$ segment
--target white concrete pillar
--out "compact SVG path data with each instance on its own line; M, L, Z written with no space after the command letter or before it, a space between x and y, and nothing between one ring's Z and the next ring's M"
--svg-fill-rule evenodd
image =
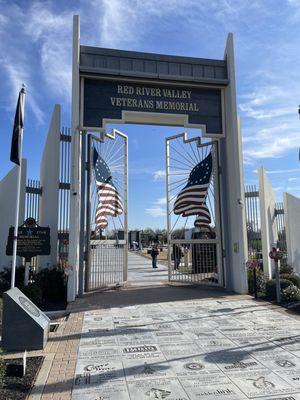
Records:
M247 281L245 265L247 258L247 245L246 222L244 204L244 188L241 134L238 123L236 100L235 67L234 60L233 34L229 33L225 51L225 58L227 65L229 83L224 92L225 138L220 139L220 151L222 170L221 182L222 192L221 200L222 204L222 214L223 236L225 251L225 280L227 288L238 293L247 293Z
M48 133L41 161L40 170L40 182L42 189L42 195L40 199L39 222L38 222L40 226L50 226L51 248L51 254L48 256L40 256L38 262L38 268L44 268L50 266L56 265L58 260L58 213L59 191L59 179L60 157L60 140L61 118L61 109L60 105L56 104L53 111L51 119Z
M17 185L18 175L18 167L14 166L0 182L0 258L0 269L11 266L12 256L6 256L6 246L10 226L14 226L15 222L16 202ZM25 207L26 185L27 163L27 159L22 159L22 169L21 180L20 197L19 220L19 227L24 222L25 216ZM20 265L20 258L17 259L17 264Z
M258 168L259 186L259 197L260 209L261 231L262 250L263 258L264 273L270 278L272 277L272 261L269 256L269 253L273 244L277 244L278 238L275 210L276 206L275 201L275 195L268 177L267 176L263 167Z
M292 266L295 272L300 276L300 212L300 199L288 193L284 193L283 196L284 212L286 235L287 248L288 256L288 264Z
M80 118L80 80L79 75L80 41L80 23L79 16L75 15L73 18L73 51L72 74L72 111L71 132L72 136L71 149L71 179L70 202L70 220L69 243L69 265L74 269L69 275L68 281L67 298L68 302L74 301L77 293L79 262L79 239L80 217L80 199L81 195L79 189L81 185L80 180L81 175L80 162L81 157L80 150L79 130Z

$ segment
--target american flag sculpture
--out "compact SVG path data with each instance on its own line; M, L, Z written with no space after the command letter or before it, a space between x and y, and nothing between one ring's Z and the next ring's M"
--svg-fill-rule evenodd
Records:
M115 217L123 213L123 206L121 198L113 182L111 171L106 163L100 156L96 149L94 147L93 161L96 184L97 188L98 202L95 217L96 230L102 230L106 228L108 224L107 216Z
M193 168L189 176L187 184L178 194L174 204L174 214L186 217L196 215L197 217L194 223L194 227L208 227L211 222L211 218L209 210L206 204L207 193L211 178L213 161L212 160L212 153L210 152L207 157L206 157Z

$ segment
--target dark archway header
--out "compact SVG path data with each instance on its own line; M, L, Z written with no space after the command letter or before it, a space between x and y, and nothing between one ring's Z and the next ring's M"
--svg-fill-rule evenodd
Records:
M79 69L81 80L82 111L81 119L83 129L104 130L107 123L116 121L118 123L131 121L127 114L160 114L159 124L176 125L177 121L172 122L170 118L163 116L182 116L183 125L189 127L201 127L206 136L224 136L224 123L222 115L223 95L222 89L228 85L227 60L215 60L198 58L175 56L80 46L80 58Z
M146 78L151 79L185 81L197 83L205 83L217 85L227 85L228 81L227 64L225 60L217 60L167 55L129 51L80 46L80 70L81 74L87 73L89 74L121 76Z

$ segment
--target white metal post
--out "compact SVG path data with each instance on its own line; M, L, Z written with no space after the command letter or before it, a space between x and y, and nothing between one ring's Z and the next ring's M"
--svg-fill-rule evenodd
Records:
M222 237L223 233L222 230L221 207L220 184L219 180L220 178L220 173L219 154L218 150L219 142L217 141L212 141L213 157L214 191L215 225L216 223L216 238L218 239L217 248L217 263L218 283L222 286L226 285L224 278L223 259L223 254L222 247L223 249Z
M13 249L11 279L11 288L15 288L15 273L16 269L17 247L18 228L19 220L19 215L20 193L21 180L22 164L22 144L23 130L21 131L20 146L20 164L18 168L17 190L16 206L15 219L14 232L13 245Z
M170 228L171 230L170 217L170 208L169 201L170 203L169 188L169 175L170 171L169 158L170 154L169 141L170 140L166 139L166 192L167 212L167 238L168 258L168 279L170 282L171 278L171 247L170 243L171 237Z
M73 18L73 52L72 75L72 120L71 127L72 131L71 152L71 180L70 203L70 216L69 239L69 263L72 268L72 272L69 276L68 280L67 301L74 301L77 293L77 278L79 263L79 230L80 208L80 168L80 141L79 132L80 110L80 93L79 70L80 46L80 27L79 16L75 15Z
M30 261L28 262L29 261L25 261L25 271L24 282L24 286L28 286L29 280L30 265Z
M16 201L15 222L14 228L13 249L11 279L11 288L15 288L15 273L16 269L17 247L18 230L19 218L20 195L21 180L22 168L22 158L23 136L23 129L22 127L20 131L19 144L19 158L20 164L18 167L17 191ZM25 93L24 91L23 98L21 103L22 111L22 115L24 119L25 99ZM24 90L24 85L23 88Z
M124 230L125 242L124 249L125 255L124 253L125 260L123 274L124 283L125 282L127 281L128 271L128 139L126 135L124 135L124 189Z
M87 137L87 171L86 194L86 244L85 248L86 253L85 262L85 290L86 292L90 290L91 282L91 247L90 243L91 237L91 168L92 168L91 164L91 160L92 138L90 134Z
M81 182L80 191L81 195L80 202L80 217L79 248L79 257L78 280L78 293L79 297L82 297L84 293L84 265L85 235L85 202L86 192L85 187L86 187L85 183L86 173L86 132L82 131L80 135L81 153Z

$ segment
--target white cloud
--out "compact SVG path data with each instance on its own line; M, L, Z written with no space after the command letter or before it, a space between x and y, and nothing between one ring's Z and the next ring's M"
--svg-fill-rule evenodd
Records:
M250 161L254 159L277 158L283 156L293 149L295 152L295 158L298 158L299 138L299 130L296 130L294 125L290 123L282 123L284 124L272 125L267 128L257 129L253 135L244 137L243 141L246 146L244 146L244 157L246 161Z
M293 168L291 169L272 170L266 170L265 172L268 174L284 174L298 172L300 171L300 168L296 169L297 168ZM257 173L257 170L253 170L252 172ZM298 179L296 178L289 178L292 179Z
M235 0L213 0L209 2L206 0L164 0L163 3L159 0L94 0L92 4L95 10L102 10L102 14L100 18L100 33L102 44L108 47L119 47L136 46L147 41L147 37L152 31L155 35L158 24L161 30L168 26L170 20L177 20L178 30L181 26L186 30L199 29L199 15L202 16L200 29L210 28L205 17L208 14L211 18L211 23L217 23L223 25L228 32L228 23L234 24L239 22L242 14L247 17L246 11L250 9L257 10L262 8L260 1L254 1L240 0L238 4ZM165 18L167 18L167 24Z
M156 205L158 206L153 205L152 207L146 208L145 212L153 217L159 217L166 216L166 212L164 208L160 206Z
M291 92L286 90L286 88L270 84L270 85L263 84L259 86L251 92L239 97L242 99L238 107L244 116L258 120L271 119L284 116L295 115L296 110L295 105L294 98L291 94Z
M16 106L19 91L23 83L26 85L25 92L26 92L25 105L25 115L26 113L26 108L29 107L34 115L38 123L39 124L43 123L45 118L44 112L40 106L36 95L34 92L34 86L30 72L23 63L19 59L12 63L9 58L0 58L0 62L2 62L2 67L6 73L7 81L10 85L10 90L8 94L8 107L13 110Z
M37 2L32 5L28 12L28 22L25 26L25 32L35 43L39 50L40 58L40 63L43 75L48 87L51 91L65 100L69 103L71 98L71 73L72 69L71 65L72 25L72 16L74 11L70 10L59 14L50 8L49 4Z
M153 176L153 180L156 181L161 181L165 180L166 175L166 171L164 170L158 170L154 172Z
M162 198L158 198L155 202L151 203L154 204L148 208L145 209L145 212L153 217L161 217L166 216L166 206L165 208L166 202L166 198L164 197Z
M156 204L161 205L165 205L167 204L167 200L166 197L162 197L164 198L158 198L156 202Z

